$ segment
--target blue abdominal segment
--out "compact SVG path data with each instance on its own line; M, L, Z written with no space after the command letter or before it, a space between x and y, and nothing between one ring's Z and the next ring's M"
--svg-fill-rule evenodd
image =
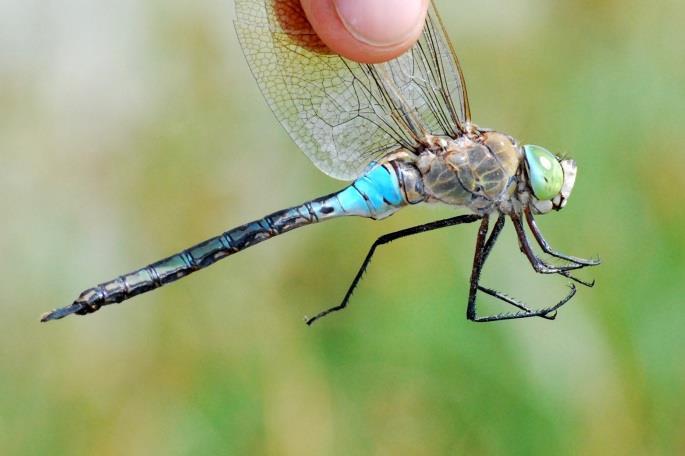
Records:
M397 175L389 164L384 165L377 165L347 188L340 192L337 196L343 211L346 215L354 215L376 219L381 219L390 215L403 206L407 204L404 197Z

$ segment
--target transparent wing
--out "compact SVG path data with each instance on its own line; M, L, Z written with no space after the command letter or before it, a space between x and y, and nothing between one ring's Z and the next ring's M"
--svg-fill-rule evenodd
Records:
M355 63L331 53L312 30L301 9L299 0L236 0L236 30L249 65L268 103L278 119L295 142L318 168L332 177L348 180L358 177L370 162L399 147L416 151L429 135L459 136L469 120L468 104L461 71L437 12L431 4L422 38L410 51L390 62L373 65Z

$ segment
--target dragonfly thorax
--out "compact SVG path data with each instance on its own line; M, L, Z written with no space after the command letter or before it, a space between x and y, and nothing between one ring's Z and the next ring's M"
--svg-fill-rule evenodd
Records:
M425 149L420 155L417 161L417 166L423 178L426 201L468 207L476 213L485 214L497 211L509 212L513 206L512 197L516 195L524 157L522 148L510 136L494 131L484 131L476 136L462 136L456 139L448 138L435 138L432 147Z

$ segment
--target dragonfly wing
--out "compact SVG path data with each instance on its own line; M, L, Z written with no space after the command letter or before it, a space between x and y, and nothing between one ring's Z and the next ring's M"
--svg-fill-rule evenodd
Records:
M372 65L355 63L332 53L319 39L304 16L298 0L236 0L236 30L247 60L264 96L278 119L295 142L318 168L332 177L348 180L358 177L372 161L399 147L416 151L429 134L458 136L468 120L468 105L460 69L436 11L431 5L424 32L418 43L407 53L387 63Z
M431 2L423 33L416 45L409 52L413 64L412 81L424 93L424 103L422 111L422 116L427 123L437 124L437 133L455 136L464 132L471 119L469 103L463 72L457 56L440 16L432 0Z

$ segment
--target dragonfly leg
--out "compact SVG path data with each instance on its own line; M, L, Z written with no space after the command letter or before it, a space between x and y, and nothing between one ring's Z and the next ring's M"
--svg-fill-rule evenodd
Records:
M556 317L556 309L569 300L572 296L567 297L562 303L555 306L537 311L531 309L520 301L511 298L504 294L479 285L480 276L483 266L496 242L504 226L506 219L504 215L500 215L489 237L487 236L489 225L489 220L487 216L482 220L478 235L470 285L469 299L467 309L467 318L472 321L479 322L486 322L510 319L514 318L539 317L552 320ZM476 303L477 293L479 290L496 298L521 310L521 312L500 314L493 316L481 317L477 315Z
M588 265L573 262L569 265L563 266L554 266L545 262L540 258L536 256L531 247L525 232L521 219L516 213L509 214L516 230L519 242L520 250L525 254L535 271L542 274L559 274L564 276L575 282L588 287L594 286L594 282L586 282L571 275L569 271L585 268Z
M559 272L559 274L573 281L589 288L590 288L594 287L595 283L595 282L594 278L592 281L588 281L581 279L578 278L572 275L568 272Z
M536 313L538 311L535 311L522 302L517 299L510 296L502 292L479 285L478 286L478 290L483 292L491 296L523 311L523 313L530 314ZM546 319L553 320L556 318L556 312L552 315L547 315L544 312L541 316ZM505 313L503 314L507 315L510 313Z
M529 207L525 207L525 216L529 227L541 249L546 253L553 257L565 260L574 263L586 266L595 266L601 263L599 259L585 259L563 254L553 250L542 234L537 224Z
M525 210L526 221L538 244L543 251L553 257L568 261L579 266L577 269L599 265L601 260L597 259L583 259L563 254L553 250L544 237L537 224L529 207L528 206ZM577 278L573 276L567 271L560 271L558 273L578 283L591 288L596 284L594 280L589 282Z
M529 310L523 310L519 312L507 313L503 313L486 317L478 317L473 321L480 322L487 322L536 317L540 317L551 320L555 319L557 314L557 310L573 298L577 290L574 284L570 284L570 292L560 301L552 306L538 310L532 311L521 303L514 299L494 290L478 285L478 289L483 292L506 302L520 308Z
M491 252L501 232L504 227L506 221L506 217L502 214L500 214L490 235L484 245L483 257L481 263L484 264ZM486 231L487 234L487 228Z
M373 243L342 301L339 305L325 310L310 318L306 318L307 325L311 325L317 320L331 313L344 309L347 305L354 291L359 283L369 264L375 252L378 247L398 239L430 231L466 223L472 223L482 218L482 216L474 214L469 214L436 221L387 234L380 237Z

